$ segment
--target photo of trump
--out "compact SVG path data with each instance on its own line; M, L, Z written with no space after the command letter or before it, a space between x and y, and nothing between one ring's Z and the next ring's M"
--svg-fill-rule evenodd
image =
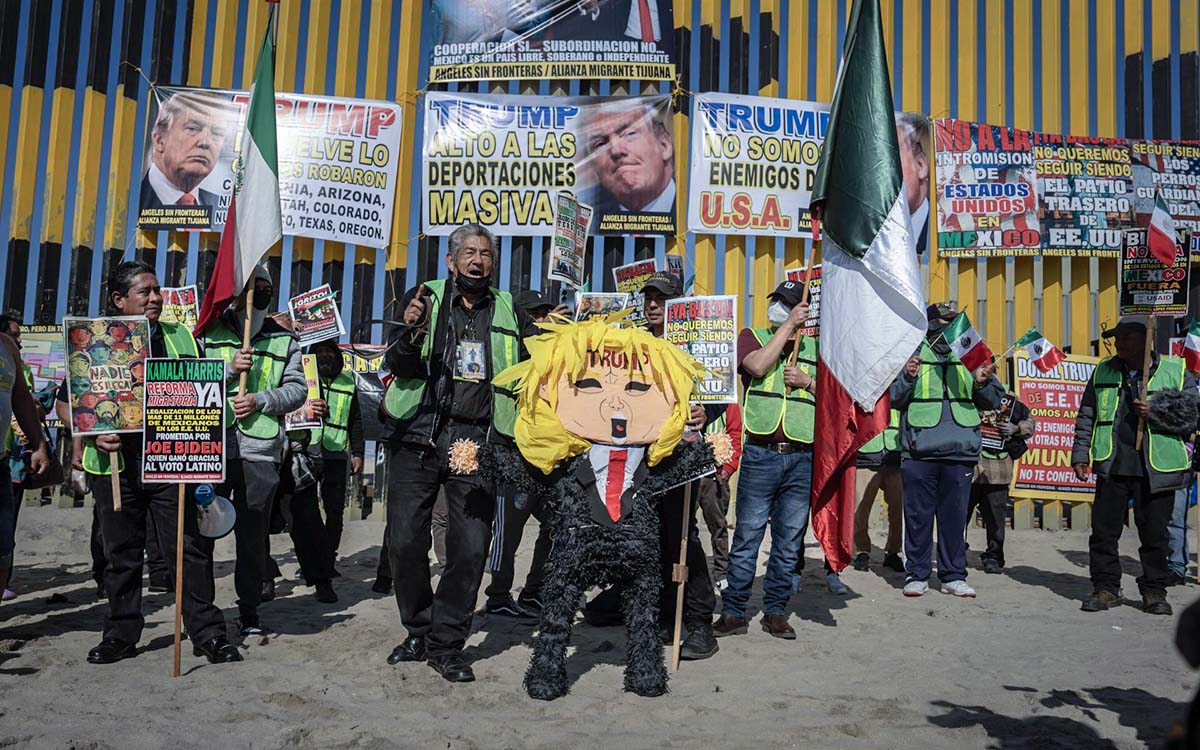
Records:
M219 194L200 187L218 165L230 134L228 127L230 116L228 101L196 92L179 92L161 101L149 135L146 171L141 182L139 203L141 211L174 206L189 207L201 206L218 207Z
M581 182L588 186L581 190L580 200L591 205L599 218L599 227L602 233L607 222L611 227L614 215L669 217L673 232L676 200L675 161L673 136L667 120L670 116L669 97L623 98L600 106L584 108L580 138L583 161L580 166Z

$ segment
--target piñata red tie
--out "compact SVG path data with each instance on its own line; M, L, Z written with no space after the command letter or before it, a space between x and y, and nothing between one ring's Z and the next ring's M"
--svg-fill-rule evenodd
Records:
M607 476L605 504L611 519L615 522L619 520L621 513L621 497L624 484L625 470L627 459L627 449L619 449L615 448L610 450Z

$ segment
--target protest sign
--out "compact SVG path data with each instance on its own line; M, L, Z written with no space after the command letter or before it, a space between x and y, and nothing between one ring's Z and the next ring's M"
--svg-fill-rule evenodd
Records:
M69 374L68 390L73 436L84 437L102 434L142 432L143 426L144 383L144 364L149 354L149 322L145 317L135 316L97 318L66 317L63 322Z
M672 1L662 0L635 3L607 0L565 3L548 0L531 0L516 3L505 0L432 0L425 15L431 35L428 82L543 79L675 80L675 26Z
M685 282L684 275L684 261L682 255L670 254L665 254L666 270L677 277L681 282Z
M68 375L64 337L62 328L57 325L21 325L20 329L21 333L21 359L29 368L33 379L32 390L35 394L57 388ZM56 428L63 425L52 409L46 413L45 422L47 427Z
M946 257L978 257L1039 254L1042 242L1038 219L1037 172L1034 160L1032 132L961 120L943 119L935 122L936 202L939 255Z
M1190 240L1188 230L1177 230L1176 259L1172 266L1165 266L1150 252L1147 242L1147 229L1132 229L1125 232L1125 245L1121 260L1121 280L1119 302L1119 315L1144 315L1177 317L1187 315L1190 284L1191 253L1187 250Z
M1021 497L1056 500L1090 500L1094 489L1094 476L1087 482L1078 482L1071 464L1071 449L1073 444L1075 420L1084 389L1098 362L1099 358L1072 355L1047 372L1042 372L1032 364L1024 350L1017 350L1014 355L1014 390L1016 397L1026 404L1037 423L1037 431L1027 442L1028 450L1017 463L1014 472L1013 491Z
M816 167L829 118L829 104L718 93L695 94L695 112L692 119L692 164L689 181L688 230L699 233L745 233L797 237L811 235L809 207Z
M387 345L355 344L340 345L344 367L353 374L355 382L355 396L358 400L364 438L366 440L380 440L383 435L383 426L379 416L386 385L391 380L384 361Z
M611 314L629 307L631 294L625 293L603 293L588 292L577 295L577 304L574 319L579 322L594 316Z
M400 105L388 102L279 93L276 98L278 169L284 234L385 248L390 241L402 119ZM239 91L158 86L151 97L140 191L138 223L142 229L174 229L219 231L224 227L234 182L234 162L250 94Z
M616 267L612 269L614 284L617 291L629 294L629 306L632 310L628 320L635 325L640 326L645 323L644 308L644 299L641 291L647 279L654 273L659 270L655 260L644 260Z
M423 202L422 225L426 235L445 236L466 223L478 223L498 233L513 236L553 236L557 191L570 190L579 201L593 208L592 235L634 235L675 234L674 143L669 96L595 98L492 95L440 92L426 93L422 171ZM614 143L620 152L614 159Z
M1123 244L1123 231L1134 226L1134 195L1129 145L1124 141L1112 139L1034 134L1034 156L1038 178L1039 217L1044 256L1077 256L1120 257Z
M815 337L819 335L819 323L822 277L822 264L816 264L811 267L811 271L808 275L808 285L809 291L808 302L810 306L809 315L799 332L801 336ZM788 269L785 277L790 281L803 282L805 275L805 269Z
M145 419L142 478L143 482L170 482L191 483L224 482L224 461L225 367L222 359L187 359L149 358L145 364Z
M569 192L563 191L558 194L555 230L551 246L548 279L552 281L560 281L576 289L581 288L585 269L586 243L592 215L591 207L579 202Z
M324 340L338 338L345 332L335 294L327 284L289 299L289 308L292 321L292 331L297 337L302 348Z
M999 426L1009 421L1013 410L1014 398L1013 393L1006 393L1002 398L999 408L995 410L980 411L980 419L981 447L984 452L1003 453L1007 442L1007 437L1002 433Z
M171 324L180 324L191 330L195 328L198 318L198 302L197 289L195 285L185 286L185 287L161 289L163 300L159 321Z
M736 297L731 295L678 298L666 301L664 335L666 340L679 346L708 368L709 372L701 382L692 400L703 403L734 403L738 402Z
M1136 200L1137 225L1148 226L1153 211L1156 193L1161 194L1178 229L1191 230L1191 254L1195 257L1200 256L1200 143L1130 140L1130 145Z
M322 420L314 412L312 402L321 398L316 359L314 355L302 355L302 363L307 389L306 401L300 408L285 415L285 430L290 431L317 428L322 427Z

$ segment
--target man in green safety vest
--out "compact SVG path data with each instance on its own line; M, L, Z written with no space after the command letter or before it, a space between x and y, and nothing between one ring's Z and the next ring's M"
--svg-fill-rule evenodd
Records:
M462 655L484 569L495 506L493 490L479 476L475 451L489 439L511 439L516 418L516 403L511 393L492 388L491 378L525 356L522 339L539 331L526 313L515 308L510 295L491 286L496 250L495 237L482 226L467 223L450 234L446 262L450 279L424 282L403 295L403 322L390 336L387 364L393 377L384 396L384 442L387 446L389 554L397 605L408 636L388 657L388 663L425 661L450 682L473 681L474 672ZM447 563L435 594L431 585L428 555L431 544L431 517L438 494L443 488L448 506Z
M794 640L797 634L787 620L787 606L794 589L793 576L802 548L810 507L816 394L818 341L798 334L809 314L801 282L784 281L768 297L769 328L745 328L738 336L739 369L746 390L743 411L745 434L736 503L736 521L726 577L727 586L722 592L722 614L713 628L718 637L744 634L748 631L747 609L757 566L758 553L769 522L772 532L772 543L763 585L762 629L773 637Z
M1147 329L1144 317L1123 317L1116 326L1103 332L1103 337L1114 341L1116 354L1097 364L1080 400L1071 459L1078 480L1087 481L1090 469L1097 475L1089 547L1089 569L1094 592L1082 605L1083 612L1103 611L1124 602L1120 586L1122 573L1118 545L1131 499L1139 538L1142 575L1136 579L1146 613L1172 615L1166 596L1169 536L1168 525L1173 509L1175 491L1191 482L1190 463L1183 437L1153 430L1144 420L1150 413L1149 402L1141 398ZM1195 388L1195 382L1179 358L1152 356L1146 389L1149 398L1159 391Z
M904 543L907 578L902 594L917 598L928 591L928 580L932 572L933 534L936 520L938 575L943 593L972 599L977 593L967 582L965 533L971 484L981 451L980 410L997 409L1005 392L995 375L995 363L981 364L973 373L954 355L942 332L957 313L951 303L929 305L927 337L890 387L892 407L900 411L899 439L902 457Z
M869 569L871 545L869 530L870 514L881 490L887 511L888 528L883 567L898 572L904 572L904 563L900 556L903 530L903 491L899 442L899 411L892 408L889 424L884 431L867 442L859 451L856 458L856 487L857 499L854 520L853 544L856 553L852 563L855 570L864 571Z
M226 437L226 481L221 492L232 501L237 515L234 530L236 541L235 583L242 635L256 635L264 632L257 613L265 590L273 597L273 583L263 575L266 568L268 523L279 482L279 473L286 440L281 417L303 405L307 392L299 347L293 335L268 316L274 285L265 267L255 268L253 299L248 311L246 295L240 293L233 304L204 331L204 346L210 357L221 357L226 363L227 382ZM247 314L250 319L250 348L243 348L243 330ZM248 373L246 393L239 396L240 374Z

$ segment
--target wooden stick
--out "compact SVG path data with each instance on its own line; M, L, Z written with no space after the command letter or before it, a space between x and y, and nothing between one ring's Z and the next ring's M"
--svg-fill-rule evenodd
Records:
M811 258L806 258L805 273L803 282L802 297L801 304L806 304L809 299L809 294L810 290L809 281L811 273ZM795 367L798 357L798 353L803 340L803 334L798 331L793 347L793 351L789 360L788 366ZM789 385L786 389L786 395L790 395L793 389Z
M182 597L183 587L183 562L185 497L186 493L184 484L179 484L178 493L176 550L174 644L173 677L179 677L181 670Z
M1145 401L1147 397L1148 382L1150 378L1150 371L1152 357L1153 345L1153 331L1154 319L1150 318L1148 322L1147 329L1146 344L1144 356L1144 362L1142 370L1142 380L1140 392L1140 400ZM1144 418L1139 417L1135 444L1135 448L1140 451L1143 443L1144 425Z
M254 284L254 277L252 276L246 292L245 319L243 331L243 344L242 349L249 349L251 337L251 319L253 306ZM248 376L248 371L243 371L239 377L239 396L245 395L247 386Z
M110 453L110 473L113 501L113 508L115 512L122 512L119 465L121 451L119 449Z
M681 651L682 615L684 596L684 590L687 574L686 558L688 541L689 517L692 512L691 503L692 485L690 481L685 487L679 560L673 571L673 579L677 582L672 665L673 671L678 671L680 665Z

